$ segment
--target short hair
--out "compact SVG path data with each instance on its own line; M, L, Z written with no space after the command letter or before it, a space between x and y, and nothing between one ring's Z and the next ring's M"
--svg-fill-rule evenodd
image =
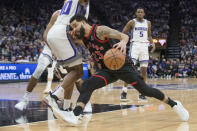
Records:
M75 20L78 22L84 21L87 22L87 18L86 20L85 16L78 14L74 15L72 18L71 16L70 23L71 23Z
M139 7L135 10L138 11L136 10L141 9L145 12L145 9L143 7Z

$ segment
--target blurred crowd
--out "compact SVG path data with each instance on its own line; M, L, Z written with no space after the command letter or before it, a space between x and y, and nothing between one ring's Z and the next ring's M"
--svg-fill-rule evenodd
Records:
M15 1L11 0L2 0L0 4L0 13L1 11L0 20L0 60L5 62L9 61L14 62L20 61L25 62L30 62L37 61L39 55L42 50L43 44L42 42L43 40L42 36L46 26L53 12L61 8L64 0L47 0L47 2L43 0L19 0ZM137 7L143 7L146 14L145 18L151 21L152 25L152 38L162 38L166 39L168 35L169 27L168 23L170 15L169 8L170 4L170 0L165 1L159 0L158 1L152 0L147 1L141 0L126 0L122 1L118 0L91 0L89 20L90 23L100 24L104 24L113 28L117 29L121 31L128 21L135 18L135 12ZM179 38L181 47L181 59L166 59L164 55L159 58L154 59L150 58L148 70L149 77L168 77L166 78L175 77L184 77L188 76L195 77L197 76L197 25L196 27L197 19L197 0L180 0L179 5L180 9L181 21L181 26ZM87 51L83 50L84 58L86 62L89 59Z
M169 79L174 78L181 78L190 77L195 78L197 77L197 59L195 58L196 60L192 60L191 58L185 59L164 59L166 58L162 55L160 59L154 59L150 58L148 69L147 71L149 79L150 78L165 78Z
M169 4L168 0L166 1L158 0L160 1L151 0L147 1L139 0L126 0L122 1L118 0L107 0L109 1L103 0L93 0L98 9L107 19L105 19L106 23L109 23L110 26L121 31L128 21L136 17L135 14L137 8L140 7L144 8L146 16L144 17L153 23L152 24L152 36L155 38L167 38L169 27L168 23L169 17ZM95 22L97 23L102 22L98 20L98 14L95 14L96 17L93 18L94 24Z
M48 0L46 5L46 1L42 0L28 0L30 1L23 0L19 0L15 1L11 0L2 0L0 4L0 13L1 11L0 20L0 61L4 61L4 62L8 61L15 62L20 61L25 62L32 61L36 61L39 55L42 50L42 42L43 38L42 38L46 25L48 22L53 12L61 7L63 3L63 1L58 1Z

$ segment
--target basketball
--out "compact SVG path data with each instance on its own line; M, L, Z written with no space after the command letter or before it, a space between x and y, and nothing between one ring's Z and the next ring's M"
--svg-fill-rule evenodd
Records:
M114 48L109 50L105 53L104 58L104 63L107 68L111 70L118 70L124 65L125 61L125 55L119 50Z

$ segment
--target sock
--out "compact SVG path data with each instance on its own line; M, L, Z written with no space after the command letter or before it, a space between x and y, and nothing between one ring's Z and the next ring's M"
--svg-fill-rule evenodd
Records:
M51 87L52 81L48 80L47 83L46 89L51 89Z
M127 93L127 87L123 87L122 90L123 92Z
M64 89L60 86L58 86L52 93L52 95L54 95L58 97L58 99L59 99L63 98L64 94Z
M176 105L177 105L177 103L171 99L169 97L168 100L167 104L171 106L172 107Z
M82 114L83 109L82 108L81 106L76 106L74 110L73 109L73 114L74 112L75 116L80 116L78 115Z
M30 98L29 97L29 95L31 92L26 91L23 98L26 99Z
M65 110L66 109L70 108L71 103L71 99L64 99L63 109Z

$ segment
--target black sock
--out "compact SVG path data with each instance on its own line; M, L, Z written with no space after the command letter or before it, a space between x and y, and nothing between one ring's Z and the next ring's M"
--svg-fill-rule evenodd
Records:
M76 106L74 110L73 111L75 115L76 116L80 116L78 115L82 114L83 109L82 108L81 106Z
M169 97L168 100L167 104L171 106L172 107L176 105L177 105L177 103L171 99Z

